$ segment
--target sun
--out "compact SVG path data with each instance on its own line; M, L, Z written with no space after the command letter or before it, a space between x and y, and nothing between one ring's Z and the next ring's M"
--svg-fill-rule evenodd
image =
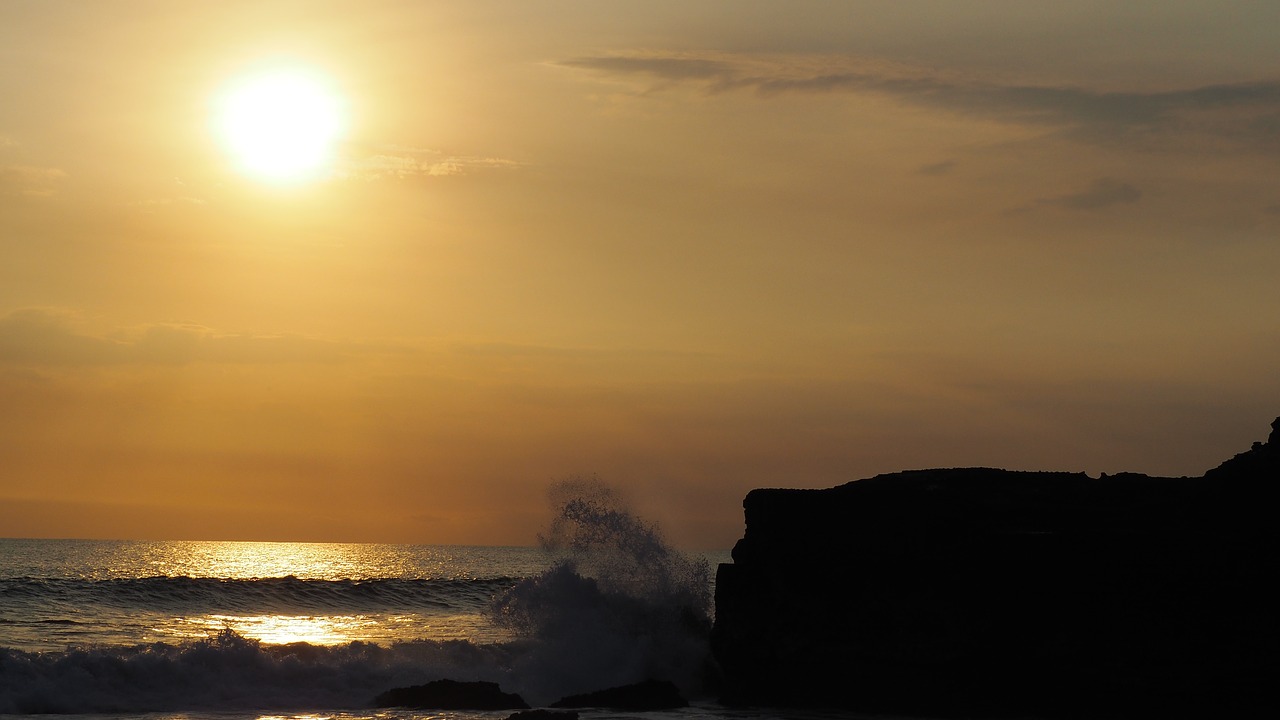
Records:
M235 80L217 99L214 122L216 134L238 168L251 177L274 184L291 184L321 178L332 168L336 142L345 130L346 119L342 99L322 74L302 68L282 68L261 72Z

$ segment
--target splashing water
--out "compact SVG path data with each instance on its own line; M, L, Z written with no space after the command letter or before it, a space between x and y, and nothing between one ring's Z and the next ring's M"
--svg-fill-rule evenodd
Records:
M705 561L690 559L667 544L656 526L641 520L626 508L618 494L593 477L571 479L555 484L548 495L557 513L546 535L540 538L545 548L568 555L543 574L523 581L494 601L493 620L530 641L529 651L518 659L511 675L523 679L524 692L534 698L592 691L653 678L671 680L689 695L698 693L709 662L707 639L710 626L710 567Z

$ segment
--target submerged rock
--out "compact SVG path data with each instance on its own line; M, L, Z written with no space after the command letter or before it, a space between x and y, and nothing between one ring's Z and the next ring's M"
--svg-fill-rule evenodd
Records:
M421 709L472 710L528 709L529 705L517 694L501 692L498 683L479 681L467 682L442 679L421 685L391 689L377 696L374 701L374 707L403 707Z
M927 470L882 475L825 490L754 490L744 500L746 532L733 551L734 562L719 567L712 647L724 675L723 701L736 704L832 707L868 711L981 715L1183 715L1276 709L1271 690L1280 668L1280 596L1272 582L1279 573L1280 417L1269 439L1199 477L1161 478L1127 473L1094 479L1082 473L1031 473L982 468Z
M648 680L642 682L583 694L569 696L551 704L552 708L605 708L630 711L651 711L687 707L688 703L674 684L668 681Z

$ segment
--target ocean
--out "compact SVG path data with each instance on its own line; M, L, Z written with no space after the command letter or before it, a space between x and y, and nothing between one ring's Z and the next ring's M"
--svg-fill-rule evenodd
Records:
M710 619L711 567L728 560L728 552L677 554L624 518L620 534L616 516L611 531L575 529L557 551L542 548L227 542L167 542L0 539L0 715L69 714L84 718L148 717L199 720L254 718L506 718L511 712L374 710L370 700L384 690L442 679L494 681L538 708L562 696L658 677L677 681L694 705L684 710L644 713L590 710L582 718L745 718L796 717L796 713L732 710L717 706L705 687L705 631Z

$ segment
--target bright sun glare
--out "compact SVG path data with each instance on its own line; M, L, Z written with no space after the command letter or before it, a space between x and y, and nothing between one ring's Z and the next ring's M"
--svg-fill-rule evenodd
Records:
M250 176L273 183L296 183L319 177L331 166L336 142L344 130L345 118L340 97L319 74L301 69L279 69L249 76L233 83L218 99L214 126L221 141L239 168Z

